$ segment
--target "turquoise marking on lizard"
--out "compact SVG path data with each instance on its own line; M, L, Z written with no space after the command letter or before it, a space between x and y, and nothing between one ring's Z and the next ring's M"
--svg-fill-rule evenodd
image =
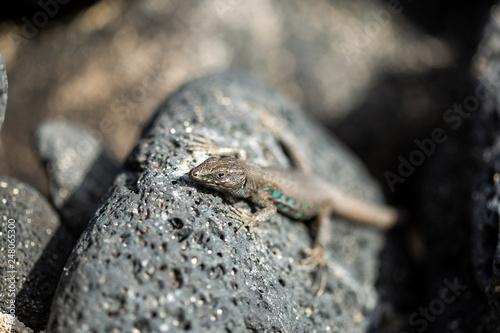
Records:
M272 193L272 197L275 198L281 197L280 196L281 194L282 193L276 190L275 189Z
M290 207L293 206L294 202L294 199L293 198L289 198L287 202L287 203Z

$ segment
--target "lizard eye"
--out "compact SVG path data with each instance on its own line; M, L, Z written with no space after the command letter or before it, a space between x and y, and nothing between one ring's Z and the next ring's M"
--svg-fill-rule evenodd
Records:
M223 174L222 172L218 174L219 179L220 178L223 178L224 176L224 172Z

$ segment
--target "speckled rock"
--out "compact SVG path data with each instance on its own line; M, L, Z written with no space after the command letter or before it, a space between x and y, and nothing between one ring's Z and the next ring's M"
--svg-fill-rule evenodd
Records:
M487 328L496 328L496 332L500 332L500 249L499 226L500 202L500 148L499 144L500 134L500 45L500 7L494 6L491 12L491 18L475 58L475 75L478 81L475 95L481 102L481 107L477 118L475 132L477 136L477 169L475 174L476 190L473 197L473 230L472 237L474 266L477 281L488 297L493 312L490 321L485 321Z
M302 143L297 149L304 150L316 172L349 193L371 201L381 201L377 187L357 160L340 144L328 136L295 107L288 105L266 88L242 76L228 73L211 76L190 82L163 104L126 162L124 171L117 176L113 188L80 238L69 260L57 291L47 332L92 332L130 331L134 328L143 332L240 332L244 331L267 332L362 332L367 328L378 297L374 287L378 264L377 260L383 237L378 230L354 225L332 215L332 241L328 249L328 279L325 294L318 298L314 297L320 276L316 270L301 271L296 266L304 256L302 249L312 246L312 238L307 225L278 215L260 226L233 236L240 223L224 216L229 204L219 193L197 186L188 179L187 171L207 158L206 153L187 153L185 140L189 134L206 136L217 143L247 148L250 159L259 164L277 167L289 167L288 159L276 137L260 124L254 108L262 107L273 112L279 112ZM254 209L245 202L235 204L245 210Z
M0 132L5 118L6 107L7 105L7 100L8 84L6 70L1 53L0 54Z
M9 315L0 313L0 332L17 333L34 333L32 332L34 331L27 327L15 317L16 316L12 317ZM45 332L41 331L41 333Z
M50 193L51 199L61 216L62 221L75 236L79 235L84 229L95 212L99 202L107 191L119 169L118 163L104 148L99 138L93 135L92 131L79 125L64 121L46 121L40 125L35 134L35 141L37 150L46 167L50 181Z
M14 179L6 177L0 177L0 236L0 247L2 254L0 258L0 274L3 287L0 291L0 309L3 313L12 314L12 309L19 320L31 329L38 331L46 327L52 299L61 273L74 241L64 228L60 227L59 218L46 200L34 189ZM10 303L15 294L15 303Z

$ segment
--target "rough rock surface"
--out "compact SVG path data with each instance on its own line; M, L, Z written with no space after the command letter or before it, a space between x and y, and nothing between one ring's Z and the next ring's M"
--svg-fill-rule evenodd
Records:
M0 312L11 314L10 307L11 293L15 294L15 314L20 321L32 329L38 331L46 327L52 299L62 270L70 251L73 240L64 228L60 227L59 218L44 197L40 195L38 191L14 179L6 177L0 177L0 247L2 255L0 257L0 275L3 287L0 291ZM8 244L15 244L15 248L11 248Z
M7 98L8 86L6 70L1 53L0 54L0 132L5 118L6 107L7 103Z
M476 189L474 195L473 226L472 241L474 245L474 265L476 278L482 289L486 292L494 313L492 322L488 322L489 327L496 327L496 331L500 331L500 249L499 226L500 202L500 113L500 38L500 7L496 6L491 12L491 18L475 58L475 74L478 81L476 96L481 99L481 108L476 123L478 168L475 175Z
M273 112L279 112L302 143L297 149L304 150L316 172L349 193L371 201L380 201L380 195L376 186L356 159L341 145L327 136L295 107L288 106L266 88L242 76L226 73L192 81L163 104L125 164L125 170L117 176L113 188L80 238L68 262L56 294L48 328L48 332L110 332L114 327L123 332L135 328L143 332L183 331L204 332L276 331L287 332L341 331L346 332L362 332L368 327L377 298L374 286L378 264L377 260L383 237L378 230L354 225L332 215L332 242L328 250L329 276L325 294L318 298L314 297L319 278L316 270L300 271L296 266L304 255L302 250L311 246L312 239L307 225L278 215L269 222L233 237L239 223L223 215L229 204L219 193L199 187L189 180L187 172L208 157L203 153L186 152L186 137L190 134L206 136L217 143L247 148L250 159L259 164L285 168L289 166L288 159L274 136L260 124L254 108L262 107ZM235 204L245 209L254 209L245 202Z
M46 166L50 181L50 191L51 199L61 216L62 221L75 236L79 235L84 229L94 214L98 204L112 183L119 169L118 164L103 147L99 138L94 136L91 130L76 124L64 121L46 121L36 130L35 139L38 153Z

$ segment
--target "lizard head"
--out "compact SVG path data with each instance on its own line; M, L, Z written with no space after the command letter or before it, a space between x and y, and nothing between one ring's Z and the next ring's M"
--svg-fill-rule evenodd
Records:
M241 197L246 183L246 173L239 160L232 157L211 157L190 171L189 174L190 179L199 184L237 197Z

